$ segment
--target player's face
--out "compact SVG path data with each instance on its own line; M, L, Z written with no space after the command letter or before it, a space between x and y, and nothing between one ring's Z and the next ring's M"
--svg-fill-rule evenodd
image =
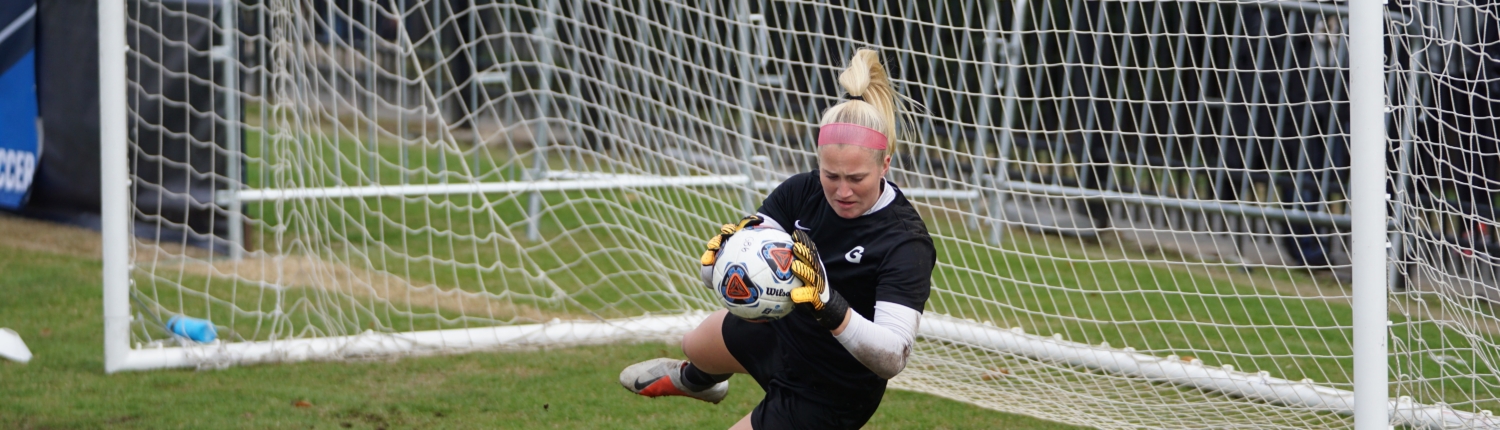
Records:
M880 184L889 168L890 159L889 155L879 158L875 157L876 151L866 148L850 145L827 145L819 148L819 164L821 184L828 202L840 217L848 219L859 217L873 207L880 195L881 189Z

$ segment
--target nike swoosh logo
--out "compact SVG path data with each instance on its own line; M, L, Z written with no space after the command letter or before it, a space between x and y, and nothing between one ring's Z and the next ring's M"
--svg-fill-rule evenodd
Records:
M799 230L808 231L810 231L810 228L805 227L800 224L800 220L795 220L794 223L794 227Z
M661 378L656 378L646 381L637 380L634 384L635 390L638 392L643 390L651 385L655 382Z

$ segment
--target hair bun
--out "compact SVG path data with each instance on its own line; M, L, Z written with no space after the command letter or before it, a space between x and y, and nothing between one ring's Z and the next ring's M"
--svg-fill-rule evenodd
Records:
M871 77L871 66L863 54L868 53L873 54L874 51L862 49L857 51L850 61L847 67L839 76L839 82L846 92L852 96L857 97L862 97L870 85ZM878 66L878 56L875 60Z

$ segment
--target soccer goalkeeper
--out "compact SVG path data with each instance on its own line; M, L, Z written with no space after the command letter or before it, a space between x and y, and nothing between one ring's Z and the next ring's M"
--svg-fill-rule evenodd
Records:
M630 391L647 396L685 396L716 403L725 398L732 373L748 373L766 392L765 398L732 429L837 429L862 427L878 408L888 381L905 367L924 305L929 296L931 275L936 259L934 246L920 215L897 187L886 181L904 102L893 87L876 51L864 49L857 51L838 80L849 97L823 113L817 143L818 169L788 178L767 197L757 213L724 228L710 239L701 261L706 285L720 245L741 229L757 224L792 233L794 244L793 273L805 283L791 293L798 310L780 320L753 324L718 310L683 338L682 347L689 361L660 358L634 364L623 371L619 381Z

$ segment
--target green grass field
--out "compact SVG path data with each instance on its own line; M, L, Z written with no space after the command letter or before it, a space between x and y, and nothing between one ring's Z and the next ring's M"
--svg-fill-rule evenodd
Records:
M745 376L734 377L730 397L717 406L686 399L648 399L631 395L616 383L618 370L631 363L658 356L682 356L676 346L657 343L631 344L372 361L324 362L248 366L206 371L174 370L103 375L100 264L97 255L87 255L90 246L73 243L58 247L16 246L16 239L0 244L0 288L8 297L0 302L0 325L18 331L36 356L26 365L0 360L0 428L579 428L726 428L752 409L763 393ZM986 428L1057 429L1070 427L1025 417L1003 414L927 395L892 390L868 428L957 429ZM57 239L78 242L93 235L31 221L0 217L0 223L30 230L61 231Z

